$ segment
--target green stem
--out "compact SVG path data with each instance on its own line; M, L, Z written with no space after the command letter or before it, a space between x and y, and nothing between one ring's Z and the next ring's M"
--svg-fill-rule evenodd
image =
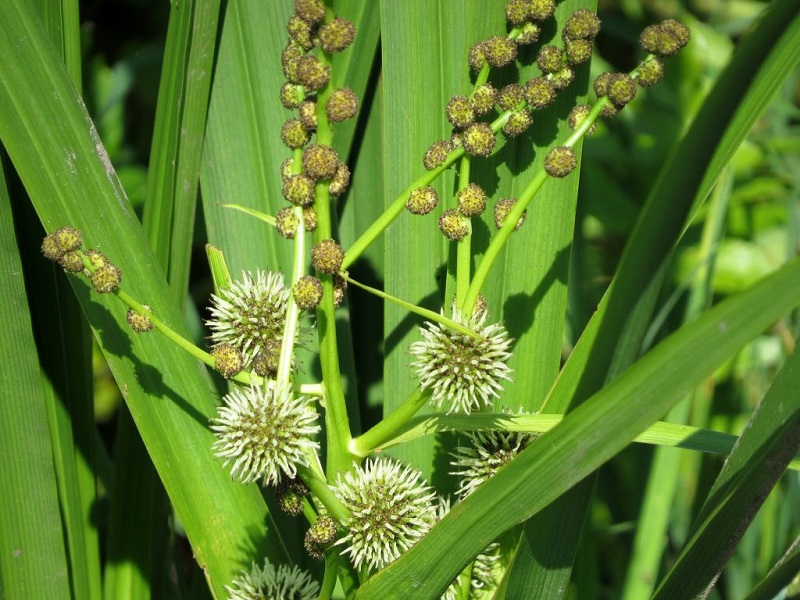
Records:
M413 416L422 408L429 397L429 393L425 392L417 387L401 405L397 407L394 411L362 435L355 438L350 442L350 453L360 458L366 457L375 449L391 438L406 425Z
M312 493L325 507L331 517L340 523L344 523L352 516L349 510L339 499L334 493L324 478L319 475L311 468L303 465L298 465L297 469L298 475L308 487Z
M472 261L471 246L472 224L470 219L468 219L468 232L466 236L456 243L457 252L456 257L456 306L460 307L463 303L469 287L470 281L471 259ZM470 177L470 170L471 162L470 157L466 156L460 160L459 179L458 187L459 191L465 188L469 185Z
M294 348L297 333L299 316L299 309L294 299L294 294L290 293L287 304L283 335L276 379L278 383L289 385L292 367ZM302 207L293 207L293 212L298 218L299 223L294 241L294 255L292 280L292 285L304 275L305 267L305 225Z

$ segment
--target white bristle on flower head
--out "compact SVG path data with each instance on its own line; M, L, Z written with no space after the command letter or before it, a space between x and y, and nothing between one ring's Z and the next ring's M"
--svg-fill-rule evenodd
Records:
M253 562L250 572L244 571L234 580L230 586L224 586L229 595L229 600L279 599L306 600L312 600L318 597L320 587L318 583L312 579L310 574L296 566L281 565L276 569L266 558L262 567Z

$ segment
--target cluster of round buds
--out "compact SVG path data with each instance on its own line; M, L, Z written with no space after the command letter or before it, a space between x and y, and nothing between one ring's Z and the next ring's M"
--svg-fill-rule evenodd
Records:
M614 116L631 101L636 96L637 88L636 83L631 76L626 73L622 73L607 72L599 75L594 81L593 88L598 98L603 97L607 97L609 102L604 109L602 115L609 117Z
M691 40L691 32L687 26L674 19L668 19L657 24L646 27L642 32L639 40L641 45L644 50L657 56L662 57L672 56L685 46Z
M115 265L101 252L91 249L82 251L83 239L81 230L68 227L62 227L45 237L41 246L41 251L45 257L57 263L68 272L77 273L81 272L89 278L92 288L98 293L111 293L117 289L121 281L121 270Z
M263 567L253 562L250 571L242 571L238 577L234 579L230 586L224 586L230 600L252 600L258 598L270 599L287 598L294 600L315 600L318 596L320 588L318 583L312 579L310 574L296 566L281 565L276 569L266 558Z
M309 489L301 479L297 478L283 478L275 489L277 504L282 511L292 516L297 516L302 514L304 505L304 497L309 494Z
M572 14L567 21L562 31L562 38L565 45L564 52L569 63L573 65L582 64L591 58L593 42L600 30L600 21L594 12L584 9L579 9Z
M130 327L137 333L143 333L151 331L154 327L154 325L148 314L138 312L132 309L129 309L126 314L126 319ZM147 311L151 310L148 305L143 305L143 308Z
M324 515L320 515L314 523L310 527L305 536L304 543L304 548L311 557L316 560L323 560L325 556L325 551L330 544L336 539L337 531L337 527L336 523L330 516Z

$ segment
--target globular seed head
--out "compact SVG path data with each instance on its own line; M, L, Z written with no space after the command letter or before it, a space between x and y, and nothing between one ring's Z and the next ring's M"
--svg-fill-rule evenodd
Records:
M321 515L310 527L306 534L304 542L304 547L310 556L317 560L322 560L325 556L325 549L336 539L337 529L336 522L330 517L326 515Z
M485 41L479 41L471 46L468 57L468 63L473 71L479 71L487 64L487 60L485 52Z
M472 182L457 192L457 201L458 211L463 215L467 217L478 217L483 213L487 205L487 196L484 190L476 183Z
M573 81L575 74L574 70L568 65L564 65L561 69L552 75L551 82L556 90L561 90L566 88Z
M675 19L666 19L660 23L660 26L674 36L677 40L681 48L685 46L691 39L691 31L686 25Z
M292 291L294 299L297 305L301 310L310 311L314 311L322 299L323 291L323 287L318 278L310 275L305 275L299 279L292 287Z
M539 25L535 23L527 23L523 25L521 33L517 38L518 45L529 45L538 41L541 33L541 29Z
M449 239L453 241L459 241L469 234L470 229L468 220L457 210L453 209L449 209L444 211L439 219L438 223L440 231Z
M241 351L231 344L220 344L211 349L210 353L214 359L214 367L224 378L228 379L236 375L243 369L244 361Z
M488 123L480 122L475 122L464 130L461 138L464 149L468 155L473 156L485 157L489 156L494 148L496 141L494 133L491 127Z
M444 163L448 155L453 149L453 148L449 141L440 140L433 143L424 154L423 159L423 165L428 170L434 169Z
M274 378L277 373L280 358L281 346L281 340L277 339L267 339L261 345L261 350L252 361L252 366L257 375L264 377L270 377Z
M524 99L524 90L519 84L513 83L505 86L499 91L497 102L500 109L504 111L516 108Z
M573 65L581 64L587 61L591 58L593 49L593 40L577 39L565 39L565 54L569 63Z
M333 122L340 122L352 118L357 114L358 108L358 98L351 88L339 88L333 91L325 106L328 119Z
M608 95L608 90L615 74L610 72L605 72L596 77L593 84L593 88L595 93L598 98Z
M434 187L423 187L412 190L406 202L406 207L409 212L416 215L424 215L428 214L435 209L439 202L437 193Z
M538 77L530 80L525 84L524 91L524 96L529 105L534 108L539 109L545 108L555 100L557 91L554 85L548 80L543 77Z
M449 122L456 128L463 129L475 121L475 113L468 98L462 95L454 95L449 101L446 110L446 116Z
M591 109L588 105L576 105L570 112L568 118L568 123L571 129L576 130L589 114ZM590 135L594 133L596 129L596 123L592 123L585 135Z
M497 91L489 82L476 87L470 98L470 106L476 115L484 115L492 110L497 99Z
M528 12L529 12L529 18L534 21L542 21L548 19L553 16L556 6L555 0L530 0Z
M337 274L334 274L332 278L333 282L333 293L334 307L340 307L344 301L345 297L345 293L347 288L347 281Z
M346 191L350 181L350 171L348 166L344 163L340 162L329 184L329 193L333 196L339 196Z
M640 64L637 73L636 82L643 87L649 87L660 81L664 73L664 66L663 61L659 58L654 56Z
M43 239L41 247L41 251L44 256L50 260L54 261L58 261L61 257L64 254L52 233Z
M296 73L297 81L308 89L315 91L320 89L326 85L330 78L330 68L322 63L315 56L307 55L296 59Z
M76 250L81 247L83 242L82 237L82 233L80 230L69 227L61 227L52 234L51 234L62 254L68 252Z
M599 34L601 22L595 13L586 9L577 9L569 18L566 23L562 32L562 36L566 39L578 40L576 39L592 40Z
M283 197L292 204L298 206L308 206L314 202L314 181L305 174L295 174L288 177L284 180L284 184L282 190Z
M633 79L627 73L617 73L611 80L607 88L607 94L609 99L617 108L621 108L628 104L635 96L638 89Z
M506 19L511 25L516 26L524 24L529 19L528 7L529 3L528 0L507 0L505 7L505 13Z
M507 199L502 198L495 203L493 214L494 222L497 229L501 229L517 200L513 198ZM514 228L515 231L519 230L525 220L527 213L526 209L518 220Z
M319 144L311 144L304 149L302 160L304 170L307 175L316 180L323 179L331 179L335 174L340 162L336 151L331 147Z
M130 327L137 333L143 333L151 331L155 326L148 315L136 312L132 309L129 309L126 314L126 319ZM145 309L149 310L150 306L144 305Z
M342 18L337 17L321 26L318 33L320 44L325 51L330 54L340 52L347 48L354 40L356 30L352 22Z
M302 126L309 133L316 131L317 125L317 120L316 111L317 105L315 101L311 100L306 100L301 103L298 108L298 116Z
M497 68L505 66L511 63L516 59L518 50L516 41L506 36L493 36L485 42L483 50L486 60L491 66Z
M577 165L577 157L573 149L564 145L551 149L545 158L544 165L545 170L551 177L561 178L566 176L574 170Z
M288 158L281 162L280 170L282 181L285 182L293 173L293 158Z
M286 146L291 149L296 149L301 148L307 144L310 138L309 132L303 126L299 118L293 118L284 122L281 131L281 139Z
M58 260L59 265L68 272L77 273L83 270L84 266L82 256L78 251L75 250L64 253Z
M287 24L287 31L291 40L298 45L307 50L310 50L313 46L311 25L306 21L296 15L292 15Z
M284 82L280 89L280 100L284 107L288 109L296 109L300 104L303 91L302 87L289 82Z
M603 108L601 112L601 116L605 118L612 118L616 116L621 108L615 106L613 103L609 102Z
M295 13L301 18L311 24L317 23L323 19L325 15L325 4L320 0L295 0L294 4L295 8Z
M275 489L277 504L282 511L292 516L297 516L303 513L304 497L310 492L305 485L300 479L287 479L283 478Z
M305 226L307 232L312 232L316 230L318 223L316 210L310 206L303 209L303 214Z
M687 44L691 37L690 30L683 24L673 19L670 19L661 23L649 26L644 29L640 35L639 41L643 49L651 53L661 57L672 56Z
M328 274L334 274L338 272L344 259L344 250L334 239L324 239L317 243L312 250L312 264L317 271Z
M121 270L116 266L110 263L108 263L96 269L90 276L91 284L94 290L99 293L109 293L115 291L121 282Z
M108 264L110 264L110 262L106 255L99 251L94 249L90 249L85 252L85 254L93 268L96 269Z
M561 49L553 45L546 45L541 48L537 57L537 65L544 74L554 73L560 70L563 64L563 53Z
M275 218L277 232L283 237L287 239L294 239L296 235L299 224L299 220L292 207L283 207L277 211Z
M281 59L283 74L290 83L295 84L299 84L300 82L297 69L298 65L297 61L305 55L305 50L295 43L291 42L282 50Z
M502 129L502 130L505 135L509 137L515 137L525 132L533 123L533 119L528 109L522 109L512 112Z

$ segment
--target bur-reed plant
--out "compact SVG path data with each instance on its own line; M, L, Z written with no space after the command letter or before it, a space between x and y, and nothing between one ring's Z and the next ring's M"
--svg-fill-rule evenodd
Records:
M800 278L795 229L787 225L782 260L719 301L712 273L723 246L733 155L800 58L800 15L791 0L777 1L763 11L704 93L676 95L688 66L704 56L691 46L715 40L703 22L667 17L640 28L636 58L625 70L606 68L594 47L603 26L591 2L540 0L441 3L298 0L276 3L173 1L141 220L132 208L81 98L75 5L54 2L41 11L20 0L9 0L0 49L17 60L0 63L0 137L10 160L3 161L3 289L7 297L3 453L2 583L7 597L77 597L384 598L739 597L768 598L788 587L799 570L796 454L800 445L800 383L794 344ZM617 147L607 167L646 192L614 273L592 310L585 307L586 223L578 203L579 181L596 219L612 221L600 170L586 165L584 137L636 130L657 117L642 97L657 93L663 76L674 80L659 100L680 118L659 133L672 145L642 183ZM729 433L707 418L715 373L772 326L781 333L785 352L741 425ZM92 424L89 326L124 397L111 457ZM633 536L601 530L599 509L628 516ZM199 311L188 291L208 259L209 300ZM728 457L681 472L678 449ZM603 543L613 546L605 573L589 570ZM670 269L691 263L682 291ZM752 524L761 536L757 553L744 532ZM203 260L191 251L198 240L206 245ZM766 144L780 161L786 148Z

